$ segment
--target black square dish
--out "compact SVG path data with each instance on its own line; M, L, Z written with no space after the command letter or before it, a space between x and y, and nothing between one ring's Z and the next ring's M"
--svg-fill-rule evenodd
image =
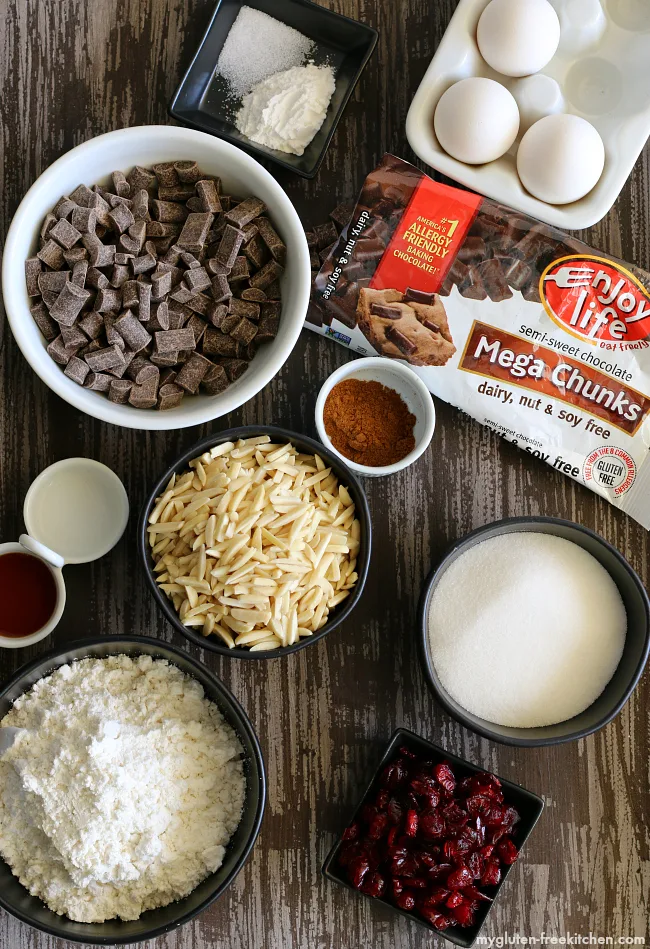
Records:
M361 820L364 806L381 791L380 778L386 766L400 757L399 749L405 748L413 754L435 764L448 763L459 781L477 775L486 774L484 770L405 729L398 729L393 735L387 748L347 827ZM518 811L520 819L508 833L520 853L543 810L544 803L537 795L507 780L499 779L504 798L504 806L513 807ZM480 902L473 925L466 927L455 925L442 931L431 924L415 911L405 911L383 896L372 896L361 893L369 899L376 899L408 919L466 949L474 943L494 902ZM325 860L322 871L327 878L358 893L345 876L345 869L338 863L344 841L342 836L336 843ZM495 901L512 866L505 866L500 881L495 887L478 883ZM419 867L417 873L433 872Z
M220 137L260 157L268 159L306 178L311 178L316 175L344 109L377 43L378 34L375 29L328 10L308 0L219 0L201 44L168 109L172 117L187 125ZM227 86L223 78L215 74L217 61L229 32L243 5L267 14L302 33L316 43L314 61L318 66L326 62L336 69L336 87L324 123L302 156L290 155L255 144L237 130L232 120L239 102L228 97Z

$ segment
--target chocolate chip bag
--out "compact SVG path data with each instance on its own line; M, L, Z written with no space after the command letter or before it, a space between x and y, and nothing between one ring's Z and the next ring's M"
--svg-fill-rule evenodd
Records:
M437 183L411 165L389 154L366 181L351 219L317 277L307 325L364 355L377 354L407 361L435 395L456 406L534 456L589 487L650 529L650 274L596 250L558 230L480 196Z

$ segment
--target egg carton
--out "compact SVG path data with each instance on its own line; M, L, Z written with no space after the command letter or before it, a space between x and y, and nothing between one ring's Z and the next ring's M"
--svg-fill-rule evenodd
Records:
M433 168L473 190L563 230L581 229L594 225L606 215L616 201L650 133L650 0L550 0L562 23L560 45L551 62L531 80L507 78L491 69L481 56L476 41L477 24L489 0L461 0L409 109L406 127L407 138L415 153ZM516 152L522 136L532 122L554 112L574 113L592 123L603 139L606 156L604 173L595 188L582 199L567 205L552 205L532 197L522 186L516 170ZM455 82L475 75L500 81L518 100L522 117L520 133L513 147L502 158L485 165L473 166L457 161L441 149L434 132L433 117L440 96Z

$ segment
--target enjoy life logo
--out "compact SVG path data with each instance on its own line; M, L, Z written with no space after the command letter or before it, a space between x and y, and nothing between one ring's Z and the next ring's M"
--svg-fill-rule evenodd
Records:
M540 282L541 299L547 312L556 324L569 333L602 348L615 350L647 348L650 344L650 293L631 272L609 260L593 256L572 255L555 260L544 272Z

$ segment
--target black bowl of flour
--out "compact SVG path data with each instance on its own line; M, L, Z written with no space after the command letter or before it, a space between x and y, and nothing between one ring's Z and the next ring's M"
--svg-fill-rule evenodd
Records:
M164 659L201 684L207 699L216 704L224 718L236 733L244 749L243 761L246 780L246 793L241 821L227 847L222 866L197 886L187 897L163 907L143 913L137 921L110 920L104 923L78 923L51 911L39 898L32 896L14 876L6 863L0 857L0 906L22 921L54 937L73 942L98 945L118 945L156 938L191 920L209 906L228 888L247 860L259 832L266 800L266 776L259 743L247 715L232 694L206 667L178 648L146 637L106 637L76 641L61 649L54 650L23 668L0 692L0 720L4 717L16 699L40 680L62 665L84 658L102 658L114 655L149 655L156 659Z
M598 730L615 718L629 699L644 670L650 650L650 602L639 577L618 550L593 531L571 521L550 517L523 517L498 521L475 530L455 543L425 581L419 604L419 643L421 660L427 681L439 704L455 719L469 729L489 739L505 744L527 747L554 745L582 738ZM572 542L593 556L609 574L618 589L627 617L627 629L621 658L612 677L596 700L579 714L560 722L536 727L514 727L495 723L466 710L446 689L437 670L429 636L429 616L432 600L444 574L463 554L485 541L519 532L531 532L559 537ZM553 597L553 590L545 590L543 596ZM486 666L485 675L488 680L491 672Z

